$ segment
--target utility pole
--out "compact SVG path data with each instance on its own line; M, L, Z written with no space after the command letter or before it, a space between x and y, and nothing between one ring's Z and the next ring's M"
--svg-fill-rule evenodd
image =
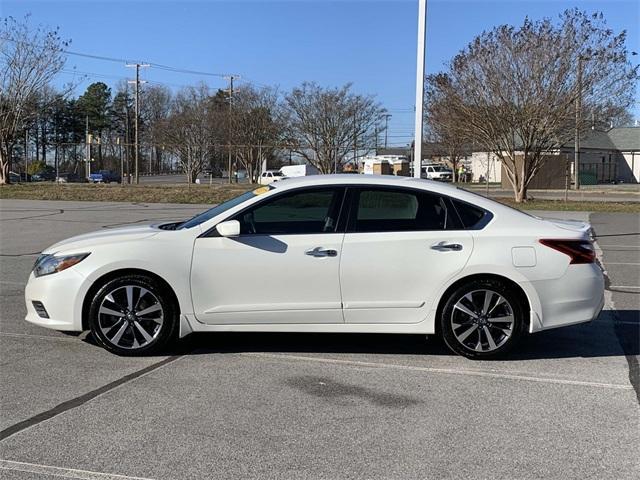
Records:
M385 114L383 116L385 120L385 135L384 146L385 150L387 149L388 145L387 141L388 139L388 120L393 116L390 114Z
M25 131L24 156L25 156L25 182L29 181L28 180L28 153L29 153L28 149L29 137L29 132L27 128Z
M580 129L581 115L582 93L582 65L583 57L578 55L576 85L575 116L575 122L574 167L575 189L580 190L580 179L579 175L580 161Z
M375 154L378 155L378 134L379 136L378 128L378 124L376 123L375 127L374 125L375 137Z
M427 0L419 0L418 19L417 56L416 71L415 119L414 136L414 156L413 160L414 164L413 175L416 178L421 178L422 144L423 136L423 114L424 92L425 56Z
M233 95L233 83L234 79L238 79L241 77L238 75L229 75L224 77L224 78L229 80L229 104L228 127L229 130L228 133L228 183L231 184L232 182L231 172L232 166L231 139L232 135L232 127L231 123L232 119Z
M354 111L354 129L353 144L354 158L353 162L356 167L358 166L357 157L357 135L358 131L357 118L357 111L358 110ZM337 162L336 165L336 171L333 173L337 173Z
M134 63L136 64L126 64L126 67L135 67L136 71L136 76L135 81L129 80L128 83L135 83L135 126L134 139L135 147L134 161L135 183L139 185L139 112L140 108L139 103L139 88L141 83L146 83L143 81L141 82L139 72L141 67L149 67L149 64Z
M119 147L120 167L120 174L121 183L120 181L121 186L124 186L124 161L123 156L122 145L120 137L117 137L117 144Z
M89 133L89 123L88 116L86 116L85 135L85 143L86 141L85 150L85 174L87 179L91 178L90 177L90 170L91 148L91 143L92 139Z

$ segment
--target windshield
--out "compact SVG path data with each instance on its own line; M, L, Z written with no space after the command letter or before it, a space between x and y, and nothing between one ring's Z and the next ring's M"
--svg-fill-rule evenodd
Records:
M274 172L273 171L273 176L275 177L279 177L283 176L282 172L278 171Z
M447 168L440 166L434 166L432 167L435 172L447 172L448 170Z
M199 225L224 212L256 196L267 192L270 188L263 187L255 190L246 192L199 214L192 218L182 223L176 228L177 230L190 228Z

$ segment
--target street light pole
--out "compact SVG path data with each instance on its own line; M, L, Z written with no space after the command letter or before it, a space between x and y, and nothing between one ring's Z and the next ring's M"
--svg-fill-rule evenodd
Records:
M413 176L416 178L421 178L422 143L423 139L423 114L424 92L425 56L427 0L419 0L418 19L417 56L416 81L414 143L414 168Z

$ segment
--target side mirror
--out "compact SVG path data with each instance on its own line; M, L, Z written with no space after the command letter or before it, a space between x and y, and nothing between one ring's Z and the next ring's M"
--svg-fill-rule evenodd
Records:
M223 237L234 237L240 235L240 225L239 221L235 220L230 220L219 223L216 227L217 232Z

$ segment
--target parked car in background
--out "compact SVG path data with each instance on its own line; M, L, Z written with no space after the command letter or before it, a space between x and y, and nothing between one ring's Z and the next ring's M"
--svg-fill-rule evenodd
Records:
M25 289L26 320L41 326L64 331L90 330L95 341L111 352L124 355L147 355L161 350L169 342L193 332L239 331L280 332L384 333L440 335L452 351L470 358L485 359L505 354L526 334L589 321L597 317L604 304L604 278L596 259L588 222L540 219L478 195L438 182L386 175L319 175L276 182L242 194L188 220L104 230L71 238L45 249L36 261ZM539 342L552 341L549 335Z
M300 177L319 174L318 169L311 165L304 164L300 165L290 165L281 167L280 170L285 177L289 178Z
M62 173L57 177L56 181L59 183L81 183L86 181L85 177L81 177L76 173Z
M32 181L37 182L50 181L54 181L56 177L55 172L56 171L50 170L44 170L39 172L32 175Z
M120 183L121 179L120 175L117 174L109 170L101 170L95 173L91 173L89 177L89 181L93 183Z
M425 179L440 181L450 182L453 178L453 174L452 170L443 165L435 164L428 164L422 166L422 172L421 177Z
M12 183L17 183L21 182L21 178L20 174L13 172L9 172L9 176L11 184Z
M258 183L262 185L267 185L276 181L286 178L281 171L277 170L267 170L262 173L259 179Z

